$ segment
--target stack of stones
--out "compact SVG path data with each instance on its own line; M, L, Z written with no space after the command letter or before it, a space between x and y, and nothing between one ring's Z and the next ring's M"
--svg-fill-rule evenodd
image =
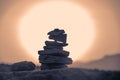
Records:
M44 46L44 50L42 50L38 51L39 56L40 54L39 59L40 64L41 62L41 70L45 70L56 69L63 68L67 68L67 65L65 64L72 64L72 60L73 59L69 58L68 59L69 53L70 52L63 50L63 46L64 47L68 45L66 42L67 33L66 35L64 30L54 29L54 30L49 32L48 35L49 35L49 39L53 39L55 41L45 41L45 45L47 46Z

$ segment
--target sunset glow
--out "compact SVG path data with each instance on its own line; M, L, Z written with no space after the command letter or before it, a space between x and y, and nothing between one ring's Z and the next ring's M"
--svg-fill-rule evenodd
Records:
M55 28L57 28L64 29L65 31L68 35L67 42L69 45L64 49L70 51L70 57L72 57L74 61L75 60L79 59L83 56L87 54L84 53L87 52L92 45L94 41L95 37L95 32L94 23L92 18L88 12L81 6L75 3L67 1L50 1L46 2L43 2L35 5L30 9L24 15L21 19L19 23L19 29L20 27L19 33L21 41L21 42L26 50L37 60L38 56L37 50L42 50L44 45L45 40L48 40L47 33Z

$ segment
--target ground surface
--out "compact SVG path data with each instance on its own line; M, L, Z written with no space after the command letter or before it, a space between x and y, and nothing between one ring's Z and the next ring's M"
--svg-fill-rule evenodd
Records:
M31 71L27 71L11 72L0 72L0 80L120 80L120 74L119 70L118 72L114 71L116 72L112 71L107 71L91 70L84 69L74 68L69 68L71 69L66 69L50 70L43 71L37 70Z

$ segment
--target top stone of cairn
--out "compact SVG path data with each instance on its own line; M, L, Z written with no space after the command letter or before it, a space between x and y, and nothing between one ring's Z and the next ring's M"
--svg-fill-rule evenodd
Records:
M66 35L64 30L57 29L55 29L53 30L49 32L48 31L49 39L52 39L56 41L54 42L59 42L65 44L66 44L67 33Z

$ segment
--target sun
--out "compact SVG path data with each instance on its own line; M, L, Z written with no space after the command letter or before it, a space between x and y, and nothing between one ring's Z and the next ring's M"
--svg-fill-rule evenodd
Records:
M20 20L19 25L19 34L21 42L21 45L22 43L24 47L29 53L28 55L34 56L32 57L37 60L38 59L38 55L37 51L40 50L42 50L44 45L44 41L48 40L47 39L47 33L52 30L56 28L64 29L65 31L68 35L67 42L70 44L64 49L70 51L70 56L74 61L79 59L83 56L87 54L84 53L87 52L93 43L94 41L95 36L94 23L92 18L88 12L81 6L75 3L68 1L46 1L48 2L43 2L35 5L29 10L28 10Z

